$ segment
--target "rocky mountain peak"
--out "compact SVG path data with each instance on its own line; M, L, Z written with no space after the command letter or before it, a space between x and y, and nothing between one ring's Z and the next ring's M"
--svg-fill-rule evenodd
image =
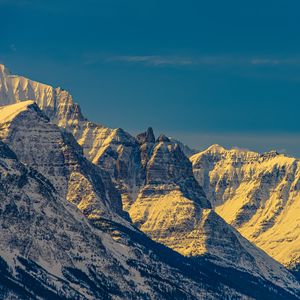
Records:
M140 145L141 143L141 145L145 143L155 143L155 138L154 133L152 127L149 127L146 132L138 134L136 137L137 140Z
M246 240L211 209L210 203L201 186L195 179L190 162L183 152L184 147L163 135L156 140L151 128L136 138L121 129L111 129L88 121L82 116L79 105L74 103L71 95L66 91L18 76L3 75L0 87L0 104L17 103L0 109L0 136L17 155L0 144L0 195L4 200L0 204L7 206L7 210L0 208L0 212L18 212L11 222L8 214L0 228L16 223L17 229L12 231L1 230L14 245L14 231L22 235L21 251L25 256L39 251L47 257L43 250L52 253L40 240L36 239L25 245L30 238L30 230L25 230L25 236L21 228L42 228L38 232L46 241L54 239L54 230L60 234L54 245L54 258L61 258L59 250L64 254L66 248L75 250L57 261L61 263L66 257L75 271L68 270L63 280L71 281L76 290L78 281L83 280L82 286L112 287L111 291L120 291L119 282L123 290L115 297L133 298L132 289L138 288L140 299L187 298L207 298L198 285L207 287L202 279L206 278L215 285L223 278L229 279L237 271L244 286L256 286L249 293L255 297L256 288L270 286L270 291L279 286L289 295L300 291L299 285L290 273ZM214 147L201 158L212 168L226 157L230 159L220 169L224 171L224 178L214 178L218 182L219 194L226 190L228 177L235 183L241 176L248 180L253 174L252 166L248 166L249 176L240 171L229 173L235 167L240 166L245 152L241 155L239 151L221 149L219 145ZM180 262L184 259L189 266L186 273L190 279L196 274L197 284L185 278L161 262L161 253L166 253L163 246L156 251L157 244L148 239L131 224L122 208L122 202L137 227L153 239L186 256L185 258L167 248L170 261L176 270L182 270ZM10 193L19 184L27 189L20 194L5 195L7 188L3 188L3 175L12 162L1 162L1 155L9 160L19 159L25 174L30 173L26 166L38 177L27 188L23 172L18 179L19 170L11 170L5 185L11 184ZM276 166L263 175L262 186L274 186L275 178L282 178L285 171L282 161L277 160ZM24 207L33 207L44 216L38 215L36 223L20 223L16 220L27 221L23 217ZM253 200L244 210L251 211L257 207L257 200L268 194L255 193ZM48 225L56 214L61 221L55 228L48 239ZM83 221L79 211L88 219L88 228L92 227L93 236L88 229L83 231L76 220ZM75 206L78 210L71 210L75 218L59 214L64 210ZM114 269L114 279L108 276L103 270ZM44 209L51 201L58 210ZM71 229L67 236L59 230L61 223L63 229ZM18 211L19 200L23 194L27 194ZM99 293L87 298L104 297L101 288ZM0 242L0 252L5 252L8 247ZM297 190L300 184L295 181L290 189ZM239 215L238 222L245 223L244 215ZM220 276L219 281L212 280L211 274ZM285 196L285 189L277 189L281 196ZM175 286L180 286L181 294L176 294ZM1 294L2 271L0 272L0 298ZM59 205L60 201L65 201L67 208ZM38 103L21 102L31 99ZM98 229L106 234L96 234ZM165 276L170 285L165 285ZM211 172L205 169L205 176ZM274 176L268 175L274 169ZM96 268L92 265L96 258ZM123 242L120 246L115 240ZM146 253L152 253L153 259ZM236 287L240 284L230 283ZM218 156L216 160L210 158ZM297 169L293 163L291 167Z
M195 177L204 190L216 211L225 219L227 223L231 224L245 237L260 247L270 255L291 269L297 269L300 263L299 230L299 218L294 218L300 211L298 199L300 198L300 164L298 159L288 157L275 151L271 151L263 154L245 150L229 150L221 156L207 156L206 150L191 157Z
M82 148L77 143L71 134L61 129L56 125L51 123L48 117L40 110L36 104L31 101L26 101L0 108L0 137L14 150L21 161L34 168L50 180L62 198L64 198L77 205L80 210L90 218L101 218L99 217L113 218L118 215L127 218L122 209L122 205L120 195L114 187L108 174L104 171L94 165L83 156Z
M264 159L271 159L279 155L283 155L281 154L276 150L272 150L268 152L266 152L261 154L261 157Z
M210 146L206 151L213 152L222 152L226 150L224 147L218 144L214 144Z
M166 136L163 134L161 134L157 139L156 143L157 142L158 143L163 142L170 143L170 139Z

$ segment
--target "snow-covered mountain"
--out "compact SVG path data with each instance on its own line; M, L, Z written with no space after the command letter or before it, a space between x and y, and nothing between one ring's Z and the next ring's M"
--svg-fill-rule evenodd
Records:
M264 250L271 256L291 269L299 269L300 259L300 162L297 158L288 157L275 151L262 154L245 150L235 149L227 150L218 145L214 145L206 150L191 157L194 173L196 178L205 191L216 211L220 215L230 224L237 228L242 235Z
M91 200L92 210L84 209L66 196L64 185L69 183L62 178L70 178L74 169L81 172L77 184L84 189L73 189L74 194L85 193L85 180L93 180L82 171L80 161L86 159L80 154L76 142L68 143L59 134L59 128L50 122L34 103L28 101L0 108L1 120L0 124L1 139L10 145L16 153L0 140L0 230L2 238L0 242L0 298L33 299L37 297L48 299L180 299L260 298L264 297L284 299L298 299L299 285L283 267L270 264L269 268L282 280L275 284L261 276L233 268L226 268L205 259L194 260L184 257L152 241L132 226L110 200L101 197L87 198L87 205ZM69 150L62 153L63 159L58 159L61 149ZM94 207L100 208L101 214L95 214ZM99 167L94 166L95 176L99 176L95 170ZM24 130L26 122L28 131ZM59 180L52 174L57 174ZM52 161L48 159L51 154Z
M1 105L14 104L26 100L31 100L35 102L52 121L61 127L68 129L74 136L81 146L82 145L86 156L91 160L97 155L102 144L109 136L114 135L115 130L98 125L88 121L84 118L78 105L79 104L74 103L71 95L66 91L60 88L53 88L52 86L28 79L22 76L14 75L10 74L10 72L5 66L0 64L0 101Z
M213 298L223 298L227 292L230 297L245 295L256 298L265 294L272 298L276 292L278 298L297 296L300 290L299 284L285 268L250 243L213 211L203 190L194 177L191 164L183 152L183 146L162 135L156 139L151 128L135 138L121 129L110 129L90 122L83 117L78 106L68 92L13 75L1 65L0 72L0 104L17 103L0 109L0 137L16 154L19 161L26 165L48 181L66 208L76 206L93 226L91 230L104 232L117 243L122 243L113 247L128 247L126 253L139 252L132 265L140 271L131 280L149 281L148 276L159 278L163 275L155 268L166 269L166 276L170 276L170 293L184 282L188 282L181 295L184 298L198 298L205 293ZM136 229L129 221L128 215L122 210L122 205L137 226L153 239L186 256L184 257L154 243ZM179 284L170 273L172 267L178 269L183 281ZM149 286L147 297L153 298L158 297ZM137 245L141 252L131 248L132 244ZM137 258L150 257L146 262ZM126 286L129 299L132 295ZM117 257L123 251L117 249ZM216 279L219 284L217 288L214 287ZM191 288L196 291L186 293ZM151 261L152 253L156 258ZM170 297L168 293L162 298ZM118 267L123 264L118 261ZM83 261L89 260L84 256ZM152 263L157 267L151 268ZM51 273L51 266L47 270ZM176 290L174 298L178 295Z
M127 209L134 224L153 239L165 245L186 256L191 256L195 257L204 256L223 266L236 268L268 279L279 284L281 276L272 277L275 273L279 274L282 270L279 265L262 251L251 244L214 212L202 189L193 176L191 163L183 153L179 145L172 142L164 136L160 136L155 143L146 141L141 145L141 149L146 149L148 153L145 170L145 180L132 205ZM147 132L140 136L147 136Z
M108 174L101 169L95 166L83 156L82 150L74 139L72 135L61 130L57 125L50 123L49 119L38 107L33 101L25 101L12 105L5 106L0 108L0 138L10 146L15 152L20 160L30 166L37 170L50 180L62 197L73 203L90 218L104 216L109 219L115 214L124 215L121 199L119 194L112 183Z
M222 278L215 282L219 275L200 271L196 272L188 262L169 250L153 243L140 233L116 223L106 222L104 218L94 226L71 204L60 196L50 181L37 171L19 162L16 154L0 141L0 230L1 234L0 249L0 299L202 299L212 299L229 297L249 298L239 292L240 288L231 287L222 282ZM282 297L293 297L281 290L277 290ZM271 289L266 288L267 294L275 296ZM264 286L262 281L260 288Z

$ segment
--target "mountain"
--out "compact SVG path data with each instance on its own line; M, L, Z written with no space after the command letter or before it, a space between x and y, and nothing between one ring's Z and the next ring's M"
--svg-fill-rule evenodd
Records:
M184 278L189 277L189 286L204 282L205 277L208 281L202 291L196 290L191 297L197 297L205 291L214 298L226 294L225 290L229 288L229 293L251 296L255 298L267 294L277 293L277 297L289 298L299 293L299 284L291 274L262 251L251 244L214 212L203 190L194 177L191 164L183 152L181 146L163 135L156 139L151 128L135 138L121 129L110 129L90 122L83 117L77 104L74 104L68 92L37 83L19 76L10 75L3 66L0 93L6 100L0 99L2 104L17 103L0 109L0 138L11 147L20 161L35 170L49 181L62 201L66 200L75 205L86 217L93 226L128 244L135 243L142 244L143 251L154 251L155 255L164 263L179 270ZM122 206L129 214L135 225L156 241L160 242L186 256L184 257L154 243L136 229L129 221L128 214L123 211ZM29 94L36 103L22 99ZM221 286L216 289L212 283L217 281ZM45 95L42 102L39 95ZM173 280L171 286L178 284Z
M0 176L0 193L1 197L0 216L0 230L2 238L0 242L0 297L6 299L34 299L39 297L45 299L184 299L207 299L234 298L245 299L266 297L282 299L298 299L299 285L282 269L274 269L285 281L285 286L281 288L281 282L275 285L264 278L231 268L225 268L205 259L194 260L190 258L186 258L152 241L132 226L108 199L99 197L93 200L92 210L85 210L77 203L65 197L64 181L59 172L63 172L67 179L73 169L80 170L80 161L86 159L78 153L78 145L74 142L69 144L62 139L63 133L59 134L60 129L51 123L33 102L28 101L1 107ZM63 159L55 159L61 149L65 150ZM94 207L101 208L101 214L95 215ZM73 189L75 194L81 192L85 193L85 189ZM82 185L82 176L76 183ZM6 143L15 149L16 153L9 148ZM60 180L56 180L53 174L57 174ZM78 158L69 159L77 153ZM51 153L52 160L47 159ZM28 131L24 130L26 123ZM85 174L81 169L81 176Z
M0 138L9 145L16 153L20 160L38 171L51 181L62 197L75 204L90 218L104 216L110 219L114 214L124 215L121 199L119 194L112 183L108 174L101 169L95 166L83 156L82 150L70 134L61 130L57 125L50 123L49 119L38 107L33 101L25 101L12 105L10 105L0 108Z
M238 149L227 150L218 145L214 145L206 150L195 155L190 158L192 163L195 176L199 183L204 189L216 212L232 225L244 236L277 260L292 270L298 270L300 262L300 165L299 159L288 157L275 151L262 154L250 151Z
M145 182L138 192L135 200L128 210L130 216L134 224L153 239L186 256L200 257L204 256L223 266L232 267L261 276L279 284L283 275L272 277L275 273L279 274L282 270L278 264L259 249L253 246L234 229L230 226L211 209L211 205L201 187L196 181L193 175L191 163L183 153L179 145L172 142L164 136L160 136L155 143L147 141L141 145L141 149L148 149L148 157L145 169Z
M189 157L199 152L195 149L191 148L187 145L176 139L171 137L169 137L170 141L179 145L182 151L185 155L187 157Z
M94 157L99 151L99 149L104 141L115 133L114 129L107 128L103 126L97 125L85 119L81 112L79 105L74 103L71 95L66 91L61 88L53 88L52 86L28 79L22 76L12 75L8 69L4 65L0 65L0 101L1 105L14 104L26 100L31 100L35 102L52 121L61 127L65 128L73 134L76 139L83 147L85 155L92 161Z
M98 226L94 226L71 204L61 197L50 181L37 171L19 162L16 154L0 141L0 194L1 198L0 209L0 230L1 234L0 249L0 299L146 299L198 299L204 297L208 299L228 296L246 298L233 288L224 286L221 282L212 284L214 277L205 275L201 271L197 272L175 253L156 245L138 232L123 228L121 224L108 222L103 219L98 222ZM172 266L166 257L172 261Z

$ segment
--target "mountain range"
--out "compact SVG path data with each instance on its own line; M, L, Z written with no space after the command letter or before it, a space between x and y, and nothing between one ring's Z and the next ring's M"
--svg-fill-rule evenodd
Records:
M88 121L67 91L44 84L10 73L5 66L0 65L0 161L0 192L1 198L0 219L2 239L0 243L0 294L2 298L33 299L37 298L90 299L300 299L300 285L298 277L299 251L297 201L299 186L298 160L273 152L262 154L236 149L228 150L216 145L200 153L163 134L156 138L151 127L135 137L120 128L113 129Z

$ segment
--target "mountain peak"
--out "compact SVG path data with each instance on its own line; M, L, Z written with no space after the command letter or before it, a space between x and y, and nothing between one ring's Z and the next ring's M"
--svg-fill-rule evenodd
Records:
M227 150L222 146L218 144L214 144L210 146L207 150L207 151L216 152L222 152Z
M139 144L143 144L147 142L148 143L155 143L155 138L154 133L152 127L148 127L147 131L139 134L136 137L136 138L139 143Z
M10 75L10 71L7 69L5 65L1 64L0 65L0 75L3 75L1 76L5 75L8 76L6 75Z
M170 142L170 139L166 136L163 134L162 134L158 137L157 142Z

